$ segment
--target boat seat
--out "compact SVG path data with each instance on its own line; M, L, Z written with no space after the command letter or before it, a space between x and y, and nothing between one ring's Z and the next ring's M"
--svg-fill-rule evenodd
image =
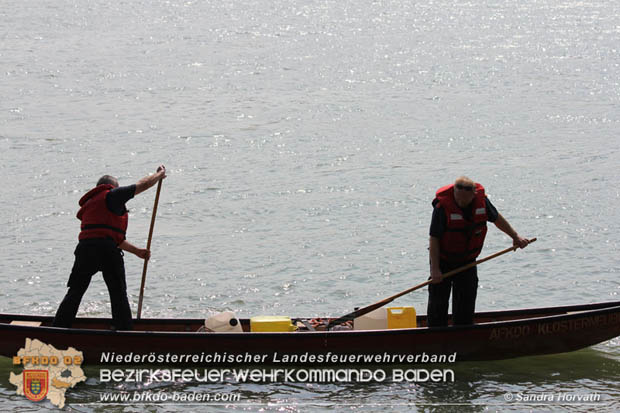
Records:
M41 326L41 322L39 321L34 321L16 320L12 320L10 324L13 325L30 326L34 327Z

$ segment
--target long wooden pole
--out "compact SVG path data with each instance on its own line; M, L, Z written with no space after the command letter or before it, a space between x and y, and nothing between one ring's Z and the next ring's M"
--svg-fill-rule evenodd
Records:
M400 292L392 296L378 302L362 308L333 320L328 324L327 329L328 329L334 326L364 315L387 304L400 297L421 288L426 286L433 281L429 279L429 280L410 288ZM512 246L496 253L448 272L442 275L442 280L487 261L511 251L514 251L519 248L516 246ZM531 238L528 243L536 242L536 238Z
M152 238L153 234L155 221L159 199L161 189L162 185L162 178L158 182L158 183L151 221L147 243L147 250L150 251ZM141 314L143 299L146 277L147 269L149 260L144 260L143 270L140 290L138 308L137 315L137 319L141 319Z

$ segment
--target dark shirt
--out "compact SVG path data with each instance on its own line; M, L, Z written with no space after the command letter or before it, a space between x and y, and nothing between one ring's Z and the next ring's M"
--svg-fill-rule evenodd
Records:
M433 211L429 235L433 237L440 238L442 237L447 225L445 212L443 206L433 208ZM497 220L499 214L496 208L492 204L486 196L485 198L487 221L494 222ZM468 207L461 209L466 220L472 220L473 206L473 202Z
M125 204L134 197L136 188L135 184L132 185L114 188L107 194L106 199L106 204L108 208L112 212L117 215L124 215L127 211Z

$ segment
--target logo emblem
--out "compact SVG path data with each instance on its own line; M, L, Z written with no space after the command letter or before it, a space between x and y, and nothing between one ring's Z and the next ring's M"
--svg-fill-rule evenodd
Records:
M23 386L24 394L29 400L37 402L43 400L47 395L49 387L49 372L46 370L23 370Z

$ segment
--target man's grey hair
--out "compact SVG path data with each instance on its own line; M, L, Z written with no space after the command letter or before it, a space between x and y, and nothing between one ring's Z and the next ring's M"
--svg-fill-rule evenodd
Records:
M119 186L118 181L116 178L110 175L104 175L97 181L97 186L107 184L114 185L112 186L117 187Z

